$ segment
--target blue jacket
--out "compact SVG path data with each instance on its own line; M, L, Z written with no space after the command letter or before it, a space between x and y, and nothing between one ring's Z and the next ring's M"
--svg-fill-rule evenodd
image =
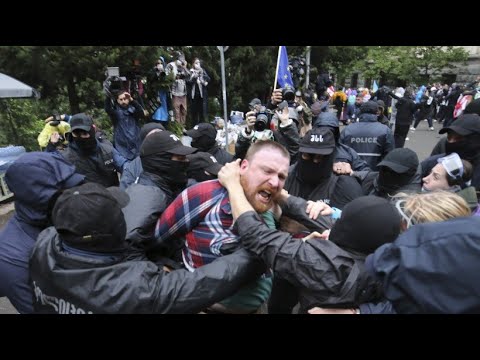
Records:
M367 113L361 113L358 123L354 123L346 127L342 132L340 136L340 142L351 147L357 152L360 157L364 159L372 170L377 170L377 165L384 158L387 153L394 149L394 143L392 131L389 127L378 122L376 115Z
M480 284L478 277L480 266L480 218L473 216L454 219L439 223L418 224L412 227L398 238L394 243L383 245L372 254L367 257L365 265L368 271L374 274L383 284L385 297L392 302L395 312L401 313L480 313Z
M126 163L123 169L122 175L120 181L120 189L124 190L128 188L129 185L133 184L143 171L143 168L140 156L138 156L131 161Z
M32 299L33 295L29 282L28 263L30 254L39 233L48 226L49 221L48 217L49 201L58 190L74 186L83 181L84 176L75 173L75 167L71 164L58 153L32 152L24 155L15 161L8 169L6 173L6 182L11 191L15 193L15 213L0 234L0 297L6 296L17 310L21 313L31 313L33 309Z
M354 149L346 145L341 143L337 143L336 148L335 158L335 162L346 162L350 164L353 171L366 171L370 170L370 168L366 161L362 159Z
M122 156L129 160L132 160L139 155L139 151L141 142L140 137L140 132L139 119L144 116L143 109L139 103L135 100L126 108L121 108L118 104L112 105L112 102L108 97L105 102L105 110L110 117L114 128L114 147Z

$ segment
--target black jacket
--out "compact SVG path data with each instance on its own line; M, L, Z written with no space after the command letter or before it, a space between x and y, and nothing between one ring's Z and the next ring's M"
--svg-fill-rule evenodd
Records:
M305 241L295 239L288 233L270 229L263 223L258 214L252 211L240 215L235 224L236 229L241 237L242 245L262 259L266 265L272 268L275 276L279 276L295 286L300 291L300 302L302 310L307 310L316 306L338 307L357 306L361 303L377 299L379 292L378 285L371 276L365 273L363 260L343 250L332 242L316 239Z
M127 262L123 259L97 258L72 254L64 251L55 228L50 227L40 234L30 259L30 274L35 294L34 303L35 312L42 313L80 314L85 313L197 313L206 307L231 295L248 281L260 276L264 268L244 250L239 250L233 254L224 256L192 272L182 269L168 273L151 262L139 260Z
M301 181L296 172L297 164L295 164L290 167L288 177L284 187L288 191L290 195L301 197L307 200L315 201L319 200L323 201L330 206L341 209L348 203L358 197L363 195L362 189L357 180L352 177L343 175L337 176L333 175L333 173L327 178L320 181L314 188L310 189L306 184Z
M390 96L398 100L395 106L397 110L396 117L396 125L411 125L414 118L414 114L418 108L412 99L408 97L399 97L392 93L389 93Z
M118 186L119 184L117 169L115 165L114 149L110 142L106 141L101 142L97 140L97 149L95 155L84 155L72 140L67 148L59 153L76 167L78 173L85 175L86 181L99 183L105 187Z

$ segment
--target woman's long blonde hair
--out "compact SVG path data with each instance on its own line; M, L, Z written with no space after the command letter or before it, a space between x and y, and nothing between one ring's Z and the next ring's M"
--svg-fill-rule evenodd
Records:
M407 228L414 224L434 222L439 222L458 217L470 216L471 212L467 203L463 198L456 194L448 191L435 191L426 193L412 194L399 193L395 196L397 209L406 223Z

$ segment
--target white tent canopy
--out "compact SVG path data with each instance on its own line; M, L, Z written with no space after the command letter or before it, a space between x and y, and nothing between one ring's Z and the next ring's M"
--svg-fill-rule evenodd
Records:
M39 98L40 94L33 88L7 75L0 73L0 98L33 98L31 97Z

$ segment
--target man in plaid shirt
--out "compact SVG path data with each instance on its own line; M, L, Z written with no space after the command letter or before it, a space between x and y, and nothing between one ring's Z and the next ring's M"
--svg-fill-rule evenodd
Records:
M155 234L158 244L169 247L186 237L185 245L182 255L185 266L191 271L198 267L210 263L216 258L234 251L238 246L238 235L233 232L233 219L227 190L216 179L198 184L184 190L164 212L157 223ZM263 215L267 224L274 227L273 214L270 210L274 204L274 200L282 190L287 177L290 160L289 152L281 144L271 141L262 141L251 145L244 160L241 164L241 181L246 197L257 212ZM243 288L236 294L222 303L224 312L255 312L268 297L271 289L271 278L262 277Z

